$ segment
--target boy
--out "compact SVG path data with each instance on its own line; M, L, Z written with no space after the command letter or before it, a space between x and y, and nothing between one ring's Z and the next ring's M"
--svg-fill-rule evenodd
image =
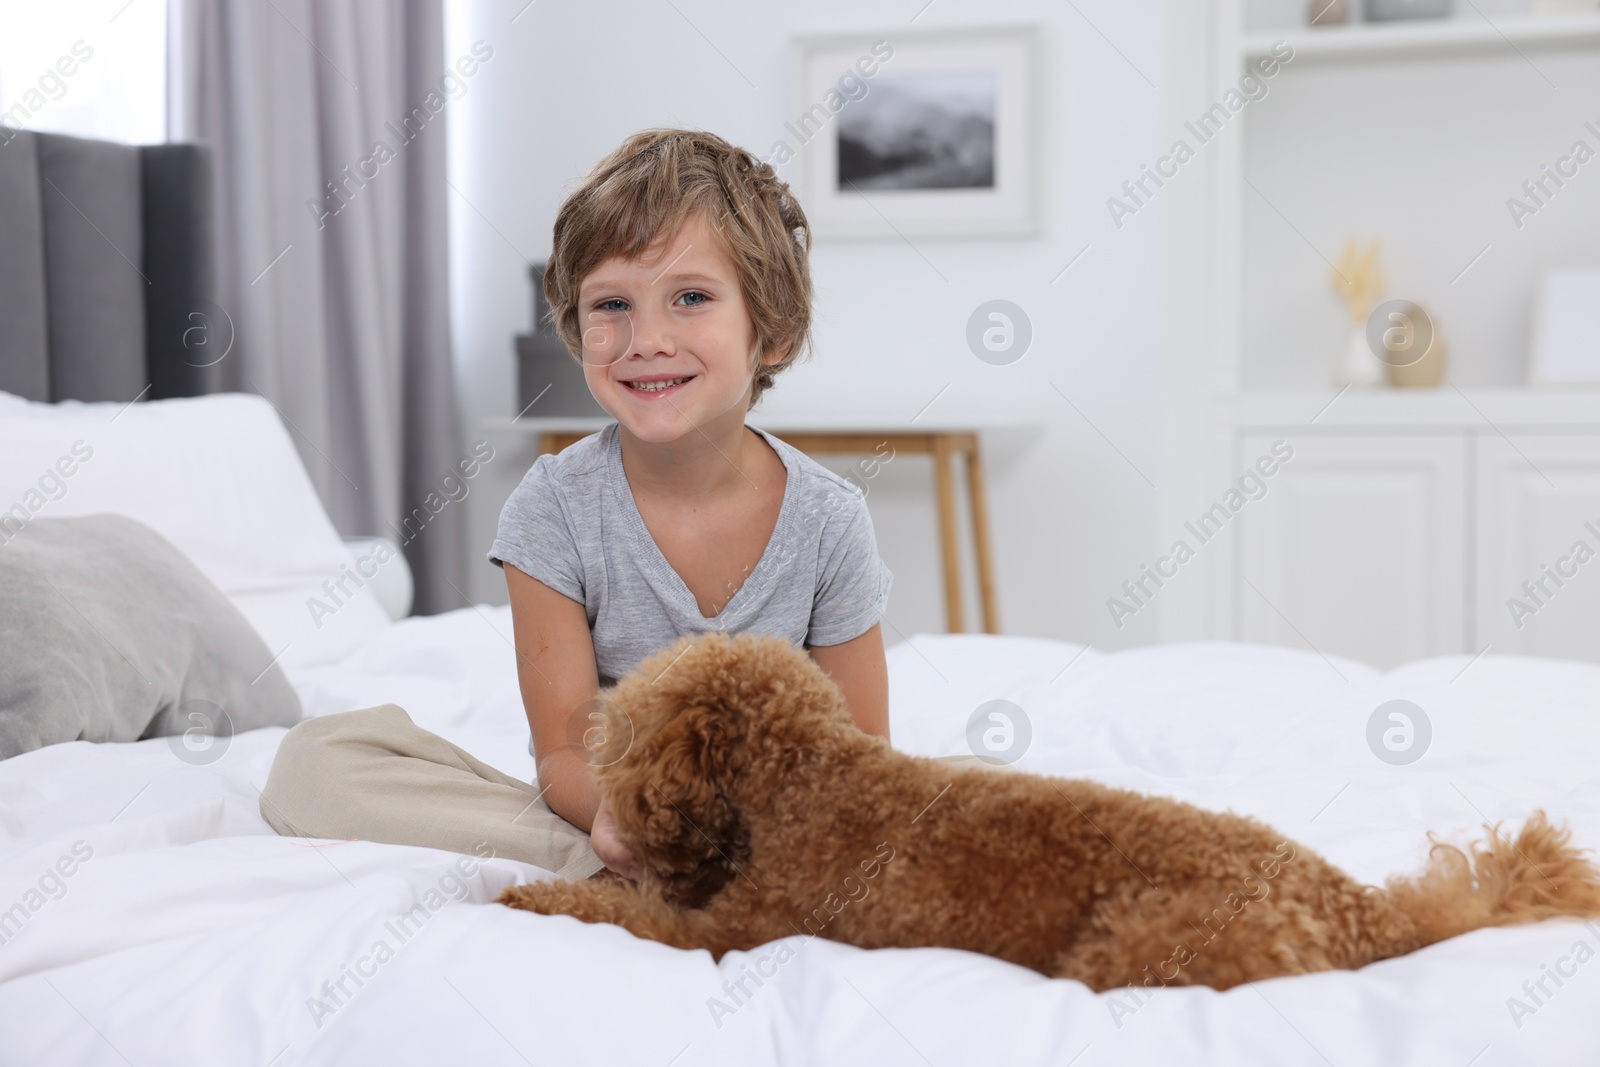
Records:
M784 443L743 425L748 409L798 356L810 334L809 232L803 212L769 165L710 133L655 129L635 135L597 165L559 210L544 284L553 315L595 398L617 423L554 456L540 457L507 501L488 558L504 568L511 600L519 676L540 788L511 779L416 725L394 704L306 721L284 738L262 799L262 813L279 833L374 840L511 856L577 878L606 867L636 878L575 738L595 692L680 635L712 631L777 633L804 647L839 686L859 727L888 736L887 675L880 626L891 578L878 553L861 492Z
M617 423L554 457L541 457L506 503L489 558L504 568L511 600L523 697L544 797L553 811L591 833L591 846L611 869L636 877L580 752L570 746L570 715L641 659L683 635L714 630L774 632L804 646L840 687L860 728L887 737L887 679L880 625L891 577L879 558L864 500L854 487L782 442L744 426L748 408L796 358L808 336L811 298L806 217L769 166L712 134L654 129L633 136L599 164L559 209L545 285L551 313L595 398Z

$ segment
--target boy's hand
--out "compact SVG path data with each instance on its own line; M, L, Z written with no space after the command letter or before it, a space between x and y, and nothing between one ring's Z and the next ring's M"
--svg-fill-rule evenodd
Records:
M618 838L615 820L607 802L603 798L593 820L590 832L590 843L596 854L610 870L632 880L638 880L643 873L631 854Z

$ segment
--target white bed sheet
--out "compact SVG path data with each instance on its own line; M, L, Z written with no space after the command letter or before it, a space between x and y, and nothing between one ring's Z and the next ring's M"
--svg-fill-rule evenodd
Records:
M1600 930L1569 921L1476 933L1362 970L1271 981L1221 994L1199 988L1102 995L985 957L947 950L863 950L797 937L721 961L637 940L621 930L491 906L501 887L546 873L505 859L476 863L435 849L277 838L257 814L257 799L283 729L240 734L216 763L195 767L177 760L166 742L58 745L0 763L0 910L22 903L27 918L0 947L0 1064L641 1064L1054 1064L1494 1065L1593 1062L1600 1021ZM1600 667L1490 656L1437 658L1387 672L1291 650L1219 644L1166 646L1110 655L1062 643L1018 638L919 636L889 652L895 744L919 755L963 752L967 717L984 700L1007 698L1026 710L1034 731L1023 769L1088 777L1259 816L1368 881L1416 866L1427 829L1468 838L1485 819L1519 819L1540 805L1573 824L1580 844L1600 846ZM396 624L345 664L294 678L312 715L395 700L418 721L513 774L531 775L505 609L477 608ZM1431 716L1435 736L1425 758L1405 768L1380 763L1365 746L1365 721L1379 702L1412 699ZM36 897L28 896L74 847L93 855ZM723 987L753 969L773 975L737 999ZM420 929L397 932L394 921L421 902Z

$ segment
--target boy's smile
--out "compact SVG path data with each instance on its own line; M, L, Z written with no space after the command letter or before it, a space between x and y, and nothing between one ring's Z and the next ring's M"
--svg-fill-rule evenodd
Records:
M698 213L687 219L677 232L636 259L611 258L604 261L580 283L579 308L585 379L597 402L636 439L664 445L728 421L734 428L743 424L755 368L755 329L745 304L736 269L708 222Z
M642 393L649 399L659 398L693 380L693 376L673 376L656 375L625 380L621 382L634 391Z

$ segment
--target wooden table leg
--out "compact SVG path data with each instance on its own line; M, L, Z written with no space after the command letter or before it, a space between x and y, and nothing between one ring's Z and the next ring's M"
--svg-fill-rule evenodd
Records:
M994 634L1000 633L996 593L994 583L983 477L977 435L972 435L966 454L973 537L984 632Z
M540 435L540 455L557 454L586 435L580 433L564 432L548 432Z
M952 442L948 434L937 434L934 439L933 457L944 581L948 633L962 633L964 628L958 536L953 473L951 468Z

